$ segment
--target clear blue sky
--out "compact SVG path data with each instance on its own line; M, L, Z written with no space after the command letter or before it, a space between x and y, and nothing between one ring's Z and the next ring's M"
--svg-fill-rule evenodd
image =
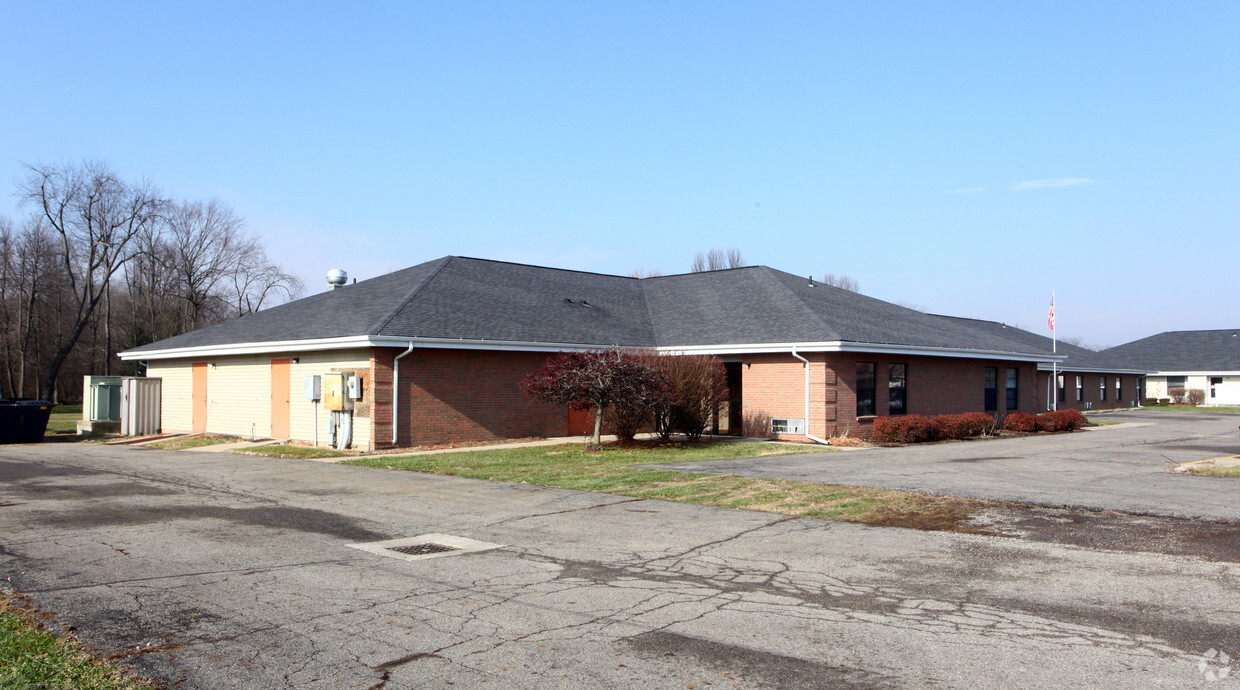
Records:
M821 2L427 3L8 3L0 36L0 172L7 182L22 174L21 163L104 159L126 178L148 177L179 198L224 200L264 239L270 256L320 291L326 269L339 266L361 279L452 253L623 275L636 268L684 273L698 249L739 247L747 261L805 275L848 274L865 293L942 313L1006 321L1043 333L1051 286L1057 289L1060 334L1110 346L1165 330L1240 327L1235 268L1240 251L1240 2L1078 2ZM16 219L20 212L7 184L0 212Z

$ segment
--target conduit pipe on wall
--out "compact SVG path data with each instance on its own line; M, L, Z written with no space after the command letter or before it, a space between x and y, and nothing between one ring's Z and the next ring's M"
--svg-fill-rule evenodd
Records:
M415 343L411 340L406 350L402 353L394 358L392 412L392 444L396 445L398 441L398 419L399 395L399 360L412 352L415 347Z
M805 417L805 436L810 440L823 445L829 445L828 441L809 434L810 413L811 409L810 404L810 364L808 360L797 353L796 347L794 346L791 353L793 357L799 360L803 363L805 372L805 390L804 395Z

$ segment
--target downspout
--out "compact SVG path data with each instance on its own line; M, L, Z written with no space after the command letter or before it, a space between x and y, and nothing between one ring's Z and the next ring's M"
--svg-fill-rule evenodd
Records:
M392 443L394 447L398 441L398 419L399 395L399 360L412 352L415 346L415 342L411 340L406 350L402 353L394 358L393 370L392 427Z
M805 435L807 439L823 445L829 445L828 441L809 434L810 412L810 364L808 360L798 354L794 345L791 353L793 357L803 362L805 371L805 391L804 395L805 413Z

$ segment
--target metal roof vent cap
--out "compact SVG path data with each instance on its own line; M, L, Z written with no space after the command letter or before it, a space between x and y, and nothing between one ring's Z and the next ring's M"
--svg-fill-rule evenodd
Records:
M342 269L332 269L327 272L326 277L327 282L334 290L346 284L348 279L347 272Z

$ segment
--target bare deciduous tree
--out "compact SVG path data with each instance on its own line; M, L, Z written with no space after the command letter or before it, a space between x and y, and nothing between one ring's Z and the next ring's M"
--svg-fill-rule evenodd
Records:
M170 252L165 255L174 262L171 267L183 308L181 327L187 331L228 318L229 304L220 298L219 287L237 271L249 252L256 251L256 242L242 235L243 224L233 211L213 199L210 203L190 202L175 204L168 216L167 228L163 234Z
M660 270L656 269L652 270L636 269L629 272L628 277L637 278L647 278L663 276L665 274Z
M155 188L147 182L132 184L121 181L105 164L87 161L81 165L27 165L28 175L19 185L19 192L25 204L33 207L55 238L58 246L57 257L68 285L68 312L71 324L66 332L58 334L55 354L45 368L39 396L52 401L59 371L94 315L112 279L132 255L134 242L149 226L157 221L164 202Z
M746 264L740 251L735 248L731 248L726 251L713 248L705 252L697 252L691 266L691 272L702 272L744 267Z
M1099 351L1108 348L1092 344L1085 341L1084 338L1077 336L1069 336L1067 337L1059 337L1057 342L1068 344L1088 350Z
M837 275L833 273L826 273L821 281L826 284L853 292L860 292L859 283L856 279L844 274Z
M122 182L105 164L89 162L78 165L27 165L27 177L18 183L19 195L32 212L18 231L8 219L0 219L0 396L18 397L36 395L56 402L62 385L72 400L82 373L111 373L116 350L142 345L257 310L276 299L296 297L302 289L300 281L269 261L258 238L248 235L240 218L222 203L175 203L162 199L151 184Z
M243 254L242 259L231 275L232 285L230 296L236 309L235 317L259 311L267 301L273 297L279 297L285 300L296 298L303 291L304 287L300 279L288 273L269 261L262 247L253 241L249 250Z

